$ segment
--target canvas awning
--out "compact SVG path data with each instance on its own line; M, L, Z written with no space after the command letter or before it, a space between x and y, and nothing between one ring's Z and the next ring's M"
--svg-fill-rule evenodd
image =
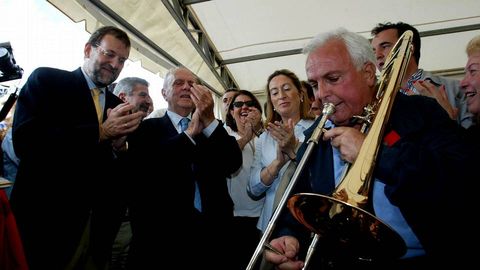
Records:
M370 38L370 30L379 22L406 22L415 26L422 34L421 67L431 71L460 75L466 62L465 45L474 36L480 34L480 0L406 0L402 1L382 0L348 1L290 0L185 0L181 1L173 0L71 0L47 0L76 22L86 20L87 31L91 32L101 25L116 25L126 30L132 38L133 46L131 60L140 60L145 68L162 76L172 66L183 65L198 75L219 95L227 88L236 87L257 92L263 91L268 75L277 69L288 68L295 72L301 79L305 79L304 63L305 57L300 50L306 42L317 33L339 27L344 27Z

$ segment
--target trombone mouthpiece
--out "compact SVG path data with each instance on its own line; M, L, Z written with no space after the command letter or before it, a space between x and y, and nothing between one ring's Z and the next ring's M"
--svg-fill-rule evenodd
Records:
M334 105L331 103L325 103L323 107L322 114L325 115L329 116L330 115L334 113L335 111L335 105Z
M327 120L329 116L335 112L335 106L331 103L325 103L322 112L322 116L319 123L317 125L308 142L313 142L317 144L324 131L324 127Z

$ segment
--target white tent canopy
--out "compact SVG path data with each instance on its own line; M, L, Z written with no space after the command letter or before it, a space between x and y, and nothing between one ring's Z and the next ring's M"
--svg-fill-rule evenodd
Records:
M306 57L300 53L303 45L317 33L341 26L370 38L370 30L378 23L402 21L413 25L422 33L422 43L420 67L437 73L461 76L466 61L465 46L472 37L480 34L480 1L476 0L375 0L353 1L290 0L161 0L71 0L47 0L76 22L86 20L87 31L91 32L102 25L115 25L126 30L132 38L133 49L130 57L133 61L140 59L145 68L163 77L167 69L173 66L183 65L195 73L219 95L227 88L234 87L250 90L261 95L269 74L278 69L286 68L295 72L301 79L305 79L304 63Z

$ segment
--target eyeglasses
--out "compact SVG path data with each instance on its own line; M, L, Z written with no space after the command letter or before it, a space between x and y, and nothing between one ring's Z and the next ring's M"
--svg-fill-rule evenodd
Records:
M255 104L256 103L252 100L248 101L237 101L233 103L233 106L237 108L240 108L244 106L245 104L248 107L253 107Z
M95 44L96 47L100 49L99 50L101 54L109 59L113 59L117 57L119 58L119 61L122 65L123 64L126 62L127 58L123 57L119 57L114 51L108 50L103 47L99 44Z

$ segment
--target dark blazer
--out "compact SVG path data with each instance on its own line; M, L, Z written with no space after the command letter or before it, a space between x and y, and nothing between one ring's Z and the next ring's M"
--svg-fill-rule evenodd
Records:
M392 204L398 206L407 222L421 242L427 253L427 263L433 265L437 260L455 262L460 259L465 261L465 249L462 244L465 238L473 232L464 222L460 222L455 218L474 210L468 201L475 196L464 188L460 206L451 201L452 189L460 188L473 179L467 177L473 173L469 165L473 153L461 135L461 129L433 99L420 96L406 96L399 93L392 108L390 120L386 124L385 135L395 132L399 135L397 140L382 143L380 148L373 178L381 180L386 184L385 193ZM332 168L333 164L330 141L321 141L313 152L294 192L311 192L331 195L334 189ZM310 233L291 216L286 210L276 231L276 236L289 234L297 237L302 241L301 246L306 249L309 244ZM331 244L322 243L325 249L315 253L335 257L344 263L349 259L339 257L340 252ZM299 151L300 158L307 145L303 145ZM316 126L315 123L308 131L308 138ZM330 259L323 257L323 263Z
M212 252L212 247L218 255L218 249L227 250L217 243L228 238L219 233L227 228L233 215L233 204L229 196L226 184L226 177L237 170L242 165L242 154L234 137L229 136L220 123L208 139L202 134L194 138L194 145L185 133L179 134L167 114L163 118L154 118L143 121L139 128L129 138L129 154L139 171L132 187L132 201L130 209L133 237L131 252L132 270L159 264L158 254L170 259L175 258L182 259L186 251L189 257L196 256L196 265L207 258L204 252ZM202 214L194 209L194 180L198 182L202 201ZM190 228L185 231L183 227Z
M13 138L15 151L21 161L11 199L12 208L16 217L28 260L31 269L63 269L73 255L82 235L90 214L92 214L91 244L96 247L92 253L105 255L111 246L109 242L115 233L108 228L106 221L112 213L114 180L112 176L114 155L110 143L99 143L99 127L93 100L86 81L80 68L72 72L49 68L38 68L31 75L19 94L13 124ZM106 90L105 118L107 108L113 108L122 101Z

